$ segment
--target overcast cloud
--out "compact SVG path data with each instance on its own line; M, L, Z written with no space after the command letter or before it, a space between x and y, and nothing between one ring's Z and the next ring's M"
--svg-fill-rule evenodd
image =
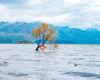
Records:
M74 27L84 28L95 27L99 27L100 25L100 0L0 0L0 16L1 14L0 19L2 21L12 21L10 22L17 21L24 21L28 22L37 21L47 22L52 24L61 25L68 25Z

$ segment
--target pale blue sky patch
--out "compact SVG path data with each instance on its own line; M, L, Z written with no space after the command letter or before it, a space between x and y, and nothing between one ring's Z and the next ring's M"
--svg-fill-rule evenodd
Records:
M27 0L0 0L0 4L7 4L14 5L18 6L18 4L23 4L27 2Z

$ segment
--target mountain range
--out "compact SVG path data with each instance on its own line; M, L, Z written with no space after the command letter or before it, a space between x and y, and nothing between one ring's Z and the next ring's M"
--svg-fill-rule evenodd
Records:
M56 32L57 32L55 40L53 43L64 44L100 44L100 30L95 28L91 28L85 29L72 28L68 26L54 26L50 24L49 25L49 26L53 26ZM37 27L43 23L41 22L35 22L31 23L23 22L15 22L11 23L7 22L0 22L0 43L12 43L12 44L16 43L20 41L23 41L33 43L35 42L35 40L32 35L32 29L36 28Z

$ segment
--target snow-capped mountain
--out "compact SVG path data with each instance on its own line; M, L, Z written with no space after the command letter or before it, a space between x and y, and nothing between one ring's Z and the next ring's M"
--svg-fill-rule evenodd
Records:
M59 43L76 44L99 44L100 42L100 33L99 29L89 29L83 30L75 28L71 28L67 26L53 26L56 32L57 32L56 37L56 39L54 43L57 43L61 44ZM23 41L33 42L34 44L34 38L32 37L32 33L31 33L33 28L37 27L43 23L39 22L28 23L24 22L16 22L12 23L6 22L0 22L0 43L15 43L22 40ZM50 25L51 27L51 24Z

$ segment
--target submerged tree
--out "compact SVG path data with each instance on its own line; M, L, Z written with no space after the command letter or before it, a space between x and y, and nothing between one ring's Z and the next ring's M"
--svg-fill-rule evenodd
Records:
M38 51L40 46L42 45L43 47L45 43L54 41L55 37L55 30L54 32L53 28L49 27L49 25L45 23L44 23L42 24L38 27L32 30L32 35L35 37L36 41L36 42L38 45L36 49L36 51Z

